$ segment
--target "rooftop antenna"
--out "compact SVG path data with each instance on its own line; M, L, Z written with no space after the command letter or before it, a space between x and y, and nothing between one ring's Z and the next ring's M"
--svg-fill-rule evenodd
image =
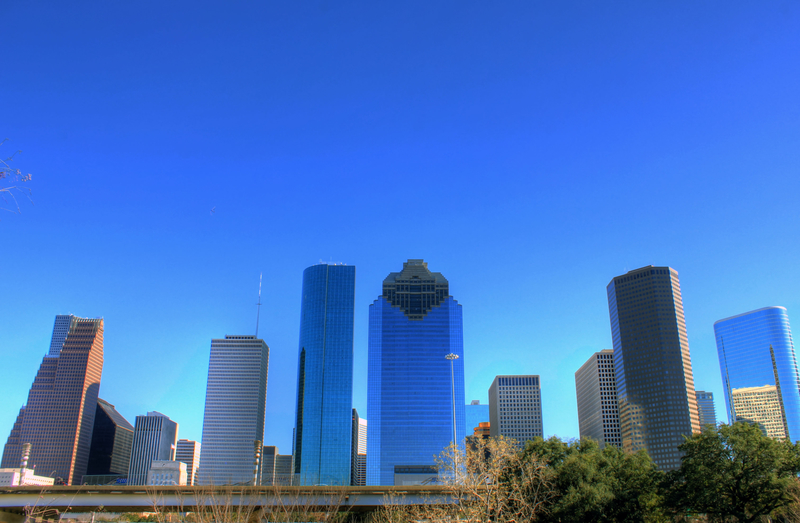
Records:
M261 294L262 282L262 277L263 273L260 273L259 280L259 290L257 308L257 322L255 334L255 335L257 339L260 319Z

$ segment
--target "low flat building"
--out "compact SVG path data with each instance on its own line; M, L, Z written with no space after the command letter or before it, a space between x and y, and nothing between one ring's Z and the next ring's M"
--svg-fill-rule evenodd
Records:
M180 461L162 460L153 460L148 471L147 478L147 486L169 486L174 485L179 486L183 486L187 485L187 468L186 463Z
M20 482L20 468L2 468L0 471L0 486L50 486L54 484L54 478L35 475L34 469L22 469L22 482Z

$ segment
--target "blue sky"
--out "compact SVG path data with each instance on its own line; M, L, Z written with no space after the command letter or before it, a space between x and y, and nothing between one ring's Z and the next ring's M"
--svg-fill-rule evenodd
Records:
M0 356L4 370L0 438L5 438L46 351L56 313L105 318L105 364L100 394L129 419L155 409L180 422L180 437L200 440L210 339L254 332L259 272L265 273L260 333L271 347L265 442L291 452L302 270L320 260L353 264L357 267L354 407L366 414L367 314L385 276L409 258L422 258L449 279L451 293L463 306L467 398L487 402L487 389L496 374L526 373L542 375L544 432L567 438L579 436L573 372L594 352L612 346L605 289L612 277L645 265L669 265L680 273L696 387L716 393L718 417L724 409L712 324L722 318L768 305L783 305L799 329L800 5L794 2L195 2L32 2L9 0L0 4L4 24L0 119L3 158L22 148L13 164L31 174L34 205L23 203L21 215L0 214L5 277L0 292Z

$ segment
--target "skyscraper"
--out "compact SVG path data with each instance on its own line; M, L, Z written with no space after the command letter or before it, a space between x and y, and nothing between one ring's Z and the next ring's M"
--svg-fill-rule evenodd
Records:
M678 273L669 267L647 266L614 278L607 287L622 440L623 449L633 452L644 448L659 467L666 470L679 467L681 454L677 447L684 441L683 437L700 431L688 341L686 330Z
M202 449L197 480L200 485L241 485L254 484L256 444L260 447L263 440L265 416L269 355L269 348L265 342L251 335L227 336L223 339L212 339L202 437Z
M29 464L43 474L62 479L65 484L79 484L87 468L103 364L103 320L79 318L71 315L58 315L56 319L49 352L45 356L29 393L27 404L21 410L4 450L1 468L17 467L20 462L22 444L28 443L32 445Z
M193 440L181 439L177 443L175 455L175 460L186 464L187 480L186 484L191 486L196 484L196 477L199 466L201 443Z
M607 443L621 448L619 416L613 355L613 350L607 349L592 355L580 368L575 374L577 401L580 432L580 438L589 437L598 442L602 449Z
M383 293L370 306L368 352L368 420L367 485L394 485L396 474L398 484L421 481L436 475L434 456L440 454L454 439L453 420L455 416L455 440L462 445L465 437L463 332L461 307L449 293L449 284L442 274L429 271L424 260L412 259L404 263L402 272L390 274L383 282ZM459 357L454 360L447 360L449 353Z
M307 268L303 274L303 290L301 312L294 454L294 471L297 485L350 485L351 426L355 281L355 266L320 264Z
M173 460L178 436L178 424L160 412L153 411L144 416L137 416L135 420L132 448L127 481L127 485L146 485L151 464L154 460L163 461Z
M114 406L102 399L98 399L87 470L87 475L126 475L128 472L132 446L134 427L116 410Z
M367 420L360 417L355 407L352 412L351 478L351 486L366 486L366 463L367 441Z
M772 306L744 313L715 322L714 327L729 423L741 420L748 420L764 426L782 425L782 430L773 427L769 432L777 437L786 433L792 441L800 441L800 381L787 310L783 307ZM737 397L742 403L742 407L736 409ZM771 387L775 390L768 390L763 388Z
M540 380L538 375L508 375L504 376L496 376L489 389L490 433L492 437L503 436L517 440L522 445L527 441L543 435Z
M699 418L701 428L705 427L705 425L711 425L716 426L716 415L713 396L713 392L699 391L695 390L697 402Z
M280 455L277 446L263 446L262 461L261 486L291 486L294 474L292 472L292 455Z

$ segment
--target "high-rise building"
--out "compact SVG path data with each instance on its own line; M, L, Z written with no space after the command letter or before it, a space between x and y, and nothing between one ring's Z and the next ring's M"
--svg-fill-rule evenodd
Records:
M277 446L264 446L262 453L262 463L261 486L291 486L293 478L292 467L292 455L280 455Z
M402 272L390 274L383 282L383 293L370 306L368 352L368 420L367 485L405 484L423 481L436 476L434 457L446 449L454 440L454 417L456 443L462 445L465 438L463 332L461 307L449 293L449 284L442 274L430 272L424 260L412 259L404 263Z
M176 447L178 431L178 424L160 412L153 411L144 416L136 416L130 462L127 481L127 485L146 485L151 464L155 460L165 461L174 460L174 452Z
M294 471L297 485L350 485L351 426L355 281L355 266L333 265L323 263L309 267L303 272L303 288L301 312L294 454Z
M191 486L196 484L196 478L199 467L201 448L200 442L184 439L179 439L176 446L175 460L185 463L187 476L186 484Z
M771 306L759 309L717 321L714 327L729 423L742 420L748 420L764 426L783 425L783 430L769 430L774 434L786 434L794 442L800 440L800 380L787 311L784 307ZM743 402L754 406L763 402L764 408L757 408L761 413L756 416L755 411L740 412L734 400L738 395ZM775 392L749 390L745 391L739 389L763 388L767 386L775 387ZM773 404L769 397L774 397L778 406L777 410L767 406Z
M87 469L103 364L103 320L79 318L71 315L58 315L56 319L49 352L44 357L29 393L27 404L21 409L5 447L1 467L10 469L19 465L23 443L32 444L29 465L67 484L79 484Z
M677 448L684 440L683 436L699 432L700 427L678 272L669 267L647 266L614 278L607 287L622 440L623 449L632 453L644 448L656 464L665 471L680 466L681 453Z
M579 425L581 438L591 438L598 442L602 449L607 443L621 448L622 444L620 434L619 413L617 397L613 350L605 349L592 355L580 368L575 374Z
M777 387L772 384L759 387L741 387L732 391L731 397L736 420L753 423L759 426L764 434L770 438L782 440L787 438L787 430L784 422L781 401Z
M699 420L701 428L707 425L716 426L716 415L714 403L713 392L699 391L695 391L698 410Z
M124 475L128 472L132 446L134 427L116 410L114 406L102 399L98 399L87 470L87 475Z
M262 446L264 430L269 357L269 348L263 340L251 335L227 336L223 339L212 339L205 405L200 464L196 479L200 485L253 485L255 473L256 448Z
M360 417L356 409L352 408L352 429L351 462L351 486L366 486L366 464L367 442L367 420Z
M470 404L465 405L465 427L467 434L479 427L482 422L488 423L490 419L490 412L488 404L480 404L480 400L472 400Z
M490 433L491 437L503 436L517 440L521 444L536 437L543 437L543 431L540 386L540 380L538 375L505 375L495 377L489 389Z

